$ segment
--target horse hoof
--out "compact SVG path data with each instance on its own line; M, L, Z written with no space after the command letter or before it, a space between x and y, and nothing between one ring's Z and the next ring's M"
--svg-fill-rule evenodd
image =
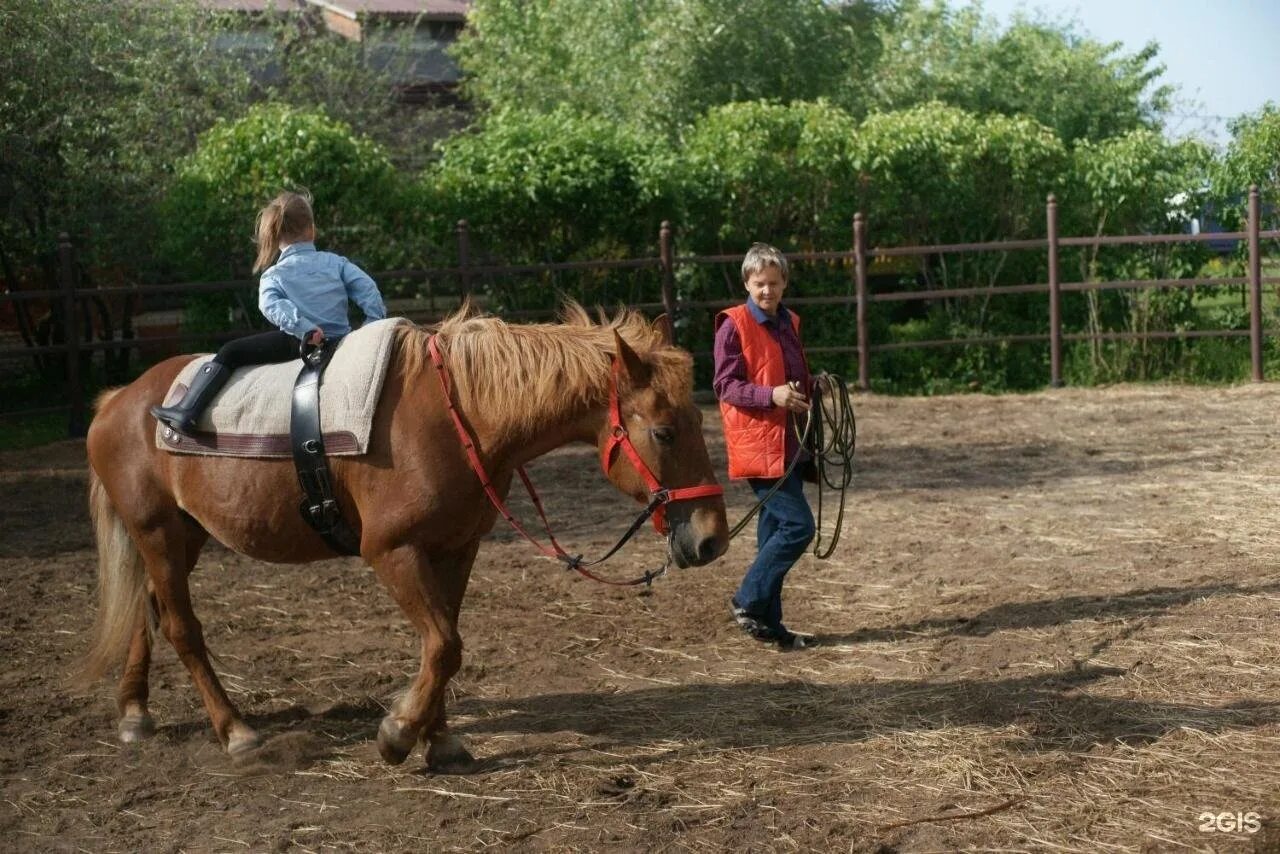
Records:
M459 738L451 736L446 739L431 742L427 754L427 765L429 770L437 774L460 775L475 773L479 768L479 764Z
M233 757L242 756L261 747L262 739L256 732L245 725L241 723L233 726L228 736L227 753Z
M379 752L383 760L389 764L396 765L403 763L415 746L418 738L392 716L387 716L381 721L376 741Z
M468 775L476 773L481 765L465 748L460 754L444 759L428 758L428 768L432 773L444 775Z
M154 720L147 712L125 714L118 722L118 737L120 741L127 744L140 742L155 734Z

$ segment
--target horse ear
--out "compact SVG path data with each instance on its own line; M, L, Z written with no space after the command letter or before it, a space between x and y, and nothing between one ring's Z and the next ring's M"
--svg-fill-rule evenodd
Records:
M657 331L661 333L663 342L669 346L674 344L674 332L671 318L665 312L656 318L653 323L653 328Z
M624 373L629 377L632 387L640 387L648 384L651 377L651 369L640 357L623 339L615 328L613 331L615 340L615 352L622 366Z

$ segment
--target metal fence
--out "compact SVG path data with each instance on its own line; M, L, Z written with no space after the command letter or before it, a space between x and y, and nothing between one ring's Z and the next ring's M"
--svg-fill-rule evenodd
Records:
M1280 230L1262 231L1258 189L1249 188L1246 231L1223 233L1066 237L1059 235L1056 198L1048 196L1045 238L916 246L867 247L867 220L861 212L852 218L851 249L787 253L793 262L838 262L849 268L851 294L787 298L788 305L842 305L856 309L856 330L852 344L808 348L811 353L856 353L859 389L869 389L872 354L891 350L1021 342L1048 343L1050 355L1049 385L1062 386L1062 343L1095 339L1110 340L1180 339L1249 336L1253 381L1263 381L1262 285L1280 283L1280 277L1262 277L1261 241L1280 238ZM63 343L0 348L0 358L54 356L65 362L65 402L57 406L6 412L1 417L11 418L67 411L70 435L83 435L86 424L83 360L87 354L193 341L191 333L143 340L130 333L127 321L120 337L94 341L78 333L92 326L83 322L89 299L116 296L138 299L149 295L223 292L255 287L254 279L92 288L77 288L77 268L70 239L63 233L58 246L58 290L5 292L0 299L14 302L44 300L63 318L76 318L75 324L62 322ZM1061 324L1062 293L1153 288L1191 288L1204 285L1246 285L1249 330L1228 329L1082 333L1064 333ZM378 281L404 280L423 283L444 279L457 282L456 298L473 294L476 283L509 277L582 271L652 270L660 279L660 300L633 302L632 307L677 317L698 311L717 311L741 300L683 300L676 297L676 271L683 266L738 264L741 255L676 255L671 224L660 225L657 256L512 265L472 263L469 224L464 220L457 224L457 265L380 271L373 274ZM1048 326L1042 333L875 343L868 332L868 313L874 303L999 296L1015 294L1044 294L1048 304ZM1248 250L1247 276L1113 281L1060 281L1060 248L1217 242L1245 240ZM868 259L1014 251L1046 251L1048 281L1017 285L867 292ZM547 317L555 311L551 309L505 311L512 317ZM256 330L242 329L222 332L215 337L224 340Z

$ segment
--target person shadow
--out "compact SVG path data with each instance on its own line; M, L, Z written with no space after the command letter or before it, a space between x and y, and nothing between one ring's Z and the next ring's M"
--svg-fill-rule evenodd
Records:
M1099 744L1145 744L1185 728L1211 733L1255 728L1280 722L1280 702L1239 701L1213 705L1118 697L1086 692L1091 685L1126 675L1127 669L1080 663L1052 672L987 679L973 678L940 681L937 677L834 684L799 681L717 682L654 687L609 694L594 692L549 693L507 700L463 698L456 708L459 717L471 719L456 728L462 734L574 732L592 738L602 749L676 744L666 751L649 751L628 761L647 763L709 748L745 749L789 745L857 742L876 736L970 726L991 728L1016 727L1019 737L1001 742L1011 749L1087 751ZM893 642L925 636L984 636L1000 630L1043 627L1084 619L1134 619L1158 615L1207 597L1270 594L1280 591L1280 583L1249 584L1222 583L1142 588L1111 595L1076 595L993 606L970 617L928 619L884 628L820 636L821 646L850 646L873 642ZM1111 641L1095 646L1095 655Z
M846 646L874 642L891 642L930 636L987 636L997 631L1009 629L1041 628L1081 620L1131 619L1159 615L1208 597L1273 594L1280 591L1279 582L1249 585L1217 582L1186 587L1164 586L1136 589L1116 594L1086 594L999 604L971 616L931 618L885 627L861 629L845 633L818 634L821 645Z

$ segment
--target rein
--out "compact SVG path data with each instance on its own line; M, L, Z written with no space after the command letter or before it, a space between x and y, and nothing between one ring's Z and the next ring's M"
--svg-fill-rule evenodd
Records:
M817 470L817 505L813 554L824 561L832 555L840 539L848 486L852 483L853 464L856 442L856 421L845 381L837 375L825 374L826 384L834 393L823 395L815 388L811 407L802 430L795 426L800 446L809 451ZM730 541L737 536L790 476L802 458L798 453L772 488L729 531ZM823 550L823 502L824 486L839 493L836 524L827 547ZM829 470L838 471L834 480L830 475ZM835 398L828 404L827 397Z
M513 528L545 555L562 562L569 568L596 582L617 586L650 585L654 579L664 574L671 563L670 546L665 564L658 570L648 570L642 576L626 581L603 579L587 569L601 564L621 549L651 517L657 533L666 534L665 505L673 501L686 500L723 495L723 488L717 484L671 489L663 488L636 450L622 421L618 390L621 367L616 356L612 363L610 405L610 437L601 453L601 465L607 476L612 460L620 448L650 489L650 500L620 539L600 558L584 562L582 554L571 555L559 544L550 528L543 506L523 465L516 469L538 513L550 543L549 547L530 535L506 506L485 470L472 437L454 403L448 373L437 344L437 337L433 335L428 341L428 349L443 391L447 407L471 466L491 503Z

